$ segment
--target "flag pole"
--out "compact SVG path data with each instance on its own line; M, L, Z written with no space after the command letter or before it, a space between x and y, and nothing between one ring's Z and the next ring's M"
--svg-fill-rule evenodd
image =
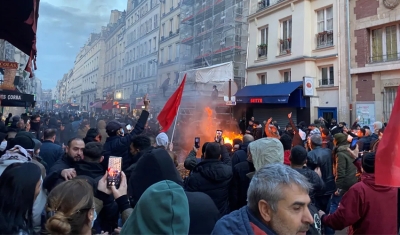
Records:
M171 141L169 142L173 143L174 135L175 131L178 118L179 117L180 105L178 107L177 114L175 118L175 121L172 134L171 139Z

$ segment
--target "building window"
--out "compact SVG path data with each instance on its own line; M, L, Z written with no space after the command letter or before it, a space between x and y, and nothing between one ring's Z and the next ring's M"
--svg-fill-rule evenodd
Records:
M258 46L258 57L263 57L267 56L268 40L268 28L264 28L260 30L260 44Z
M175 58L178 59L179 57L180 49L180 45L178 42L176 45L176 53Z
M165 24L162 24L161 36L164 37L165 35Z
M396 98L398 87L386 87L384 88L383 103L384 120L386 123L389 119L392 112L393 106Z
M173 30L173 18L171 18L170 21L170 33L169 33L171 37Z
M158 20L158 15L156 15L158 14L154 15L154 28L157 28L158 26L158 22L157 18Z
M172 59L172 46L171 44L168 48L168 61L171 61Z
M280 54L287 54L291 53L292 37L292 19L288 19L281 22L281 30L280 49Z
M258 75L259 79L259 84L267 84L267 81L266 74L260 74Z
M321 79L319 85L322 86L333 86L334 84L334 67L332 66L328 67L325 67L321 68Z
M316 35L317 39L317 48L321 48L331 46L333 45L333 7L329 7L316 12L317 13L317 20L318 34Z
M160 54L160 63L163 63L164 61L164 49L161 49Z
M398 25L393 25L382 28L371 30L371 54L370 63L391 61L399 60L398 45Z
M291 82L291 70L287 71L284 71L283 74L283 81L284 83Z

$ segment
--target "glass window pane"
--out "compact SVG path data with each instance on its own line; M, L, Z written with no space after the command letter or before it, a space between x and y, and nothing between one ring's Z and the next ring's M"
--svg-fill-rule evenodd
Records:
M397 53L397 33L396 26L388 26L390 27L386 27L386 49L387 59L390 60L396 60L398 56Z
M382 36L382 29L375 29L377 30L372 30L372 60L373 62L382 61L383 59L382 54L383 56Z
M322 68L322 80L324 80L328 79L328 77L327 68Z

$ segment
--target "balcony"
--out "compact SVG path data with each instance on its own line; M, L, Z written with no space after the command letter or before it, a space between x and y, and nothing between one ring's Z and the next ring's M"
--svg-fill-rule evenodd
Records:
M382 63L386 62L399 61L400 59L400 53L395 53L383 55L379 55L380 54L379 53L375 53L378 54L371 57L369 57L368 63L372 64L373 63Z
M328 78L319 80L319 87L321 87L334 86L334 80L333 78L327 79Z
M258 56L259 58L263 57L267 57L268 48L267 44L260 44L262 45L258 45Z
M287 38L285 39L281 39L279 40L280 44L280 55L284 55L292 53L291 52L292 39L291 38Z
M282 2L287 0L251 0L251 9L250 14L253 14L261 11L277 4L281 2Z
M329 47L333 46L333 31L323 31L325 32L321 32L317 34L316 35L317 45L317 49L326 48L324 47Z

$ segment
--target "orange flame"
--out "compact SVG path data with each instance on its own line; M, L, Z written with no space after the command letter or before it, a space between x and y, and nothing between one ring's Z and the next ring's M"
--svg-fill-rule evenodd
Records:
M225 144L229 143L229 144L233 145L233 141L234 139L238 139L242 140L243 136L241 134L233 133L223 133L224 137L224 142Z
M206 106L205 110L209 118L210 117L211 117L213 112L211 108L207 107Z

